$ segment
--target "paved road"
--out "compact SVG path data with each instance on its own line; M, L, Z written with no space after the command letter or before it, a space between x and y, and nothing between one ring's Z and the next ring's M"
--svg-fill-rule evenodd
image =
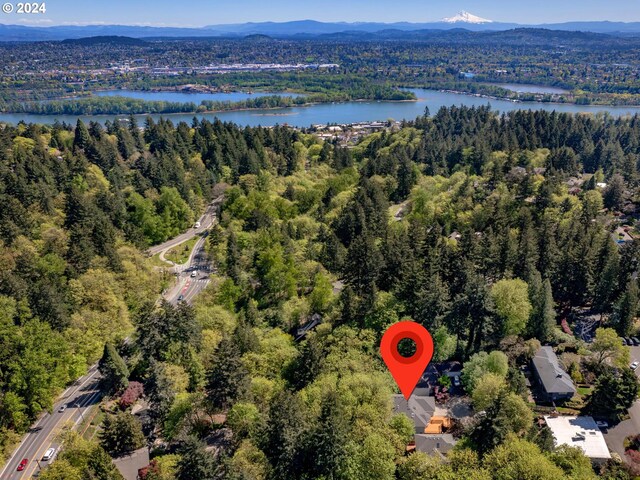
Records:
M165 293L164 298L174 305L182 301L189 303L207 286L210 281L210 275L212 272L212 268L205 251L206 236L202 236L195 245L188 262L184 265L176 267L178 277L176 284Z
M53 447L57 450L60 446L56 440L57 435L65 425L76 426L94 405L98 404L102 396L99 388L99 373L95 364L86 375L76 381L58 400L51 413L44 413L23 438L19 446L0 472L0 480L27 480L38 471L40 466L44 468L49 462L42 462L41 459L47 449ZM212 202L200 220L201 225L198 229L194 228L162 244L149 249L151 255L166 251L198 235L202 236L195 245L188 261L185 265L177 265L172 268L178 275L178 281L174 287L164 293L164 297L173 304L183 301L190 303L209 283L210 266L205 251L206 233L216 220L216 210L223 198L222 195ZM23 458L29 459L28 467L20 473L17 468ZM63 405L68 405L67 409L62 413L57 410ZM195 271L195 277L190 276Z
M60 445L56 440L57 435L65 425L77 425L94 405L98 404L102 395L99 389L99 373L95 364L86 375L78 380L66 390L54 407L51 413L44 413L24 437L19 447L0 472L0 480L27 480L39 470L38 460L41 467L45 468L48 462L40 461L45 451L51 447L58 449ZM25 457L30 462L23 472L17 472L17 467ZM63 405L67 405L67 409L61 413L57 410Z
M619 454L622 459L627 461L630 460L626 457L624 447L624 440L628 437L640 433L640 400L637 400L629 410L630 418L607 430L604 435L606 443L610 450Z
M173 238L162 244L149 248L148 253L153 256L159 253L164 252L191 239L197 235L205 233L214 223L217 209L220 204L223 200L223 196L220 196L213 201L207 208L203 216L199 220L200 224L201 224L199 228L191 228L186 232Z
M207 211L200 221L202 226L198 229L194 229L162 245L155 247L155 251L163 252L198 235L201 237L195 244L187 261L181 265L173 265L170 270L177 278L176 283L162 294L165 299L175 305L182 301L189 303L210 283L210 275L213 271L211 263L208 259L205 249L208 232L216 221L216 212L218 206L224 198L220 196L208 207Z

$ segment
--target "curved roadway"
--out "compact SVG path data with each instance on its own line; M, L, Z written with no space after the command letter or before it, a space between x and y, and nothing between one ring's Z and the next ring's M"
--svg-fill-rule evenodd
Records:
M65 391L55 404L51 413L45 412L24 436L20 444L0 471L0 480L25 480L30 478L56 458L46 462L41 460L46 450L53 447L57 450L61 447L55 438L65 424L75 429L92 407L98 404L103 395L99 388L100 375L96 364L90 368L87 374L79 379ZM176 273L178 280L175 285L164 293L163 297L174 305L181 301L189 303L208 285L211 268L205 253L205 244L208 231L216 220L216 211L223 199L221 195L211 203L199 221L200 227L194 228L162 244L150 248L147 253L154 255L164 252L199 235L201 237L196 243L187 263L183 265L173 265L172 270ZM22 471L16 470L23 459L28 459L27 467ZM58 411L63 404L67 408L62 412Z

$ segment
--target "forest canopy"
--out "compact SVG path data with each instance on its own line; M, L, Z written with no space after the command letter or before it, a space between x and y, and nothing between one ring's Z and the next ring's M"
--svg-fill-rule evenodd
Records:
M598 377L586 409L623 412L637 395L638 385L617 338L636 332L638 241L616 242L617 218L636 204L640 147L640 117L618 118L521 111L501 115L487 108L451 107L366 137L350 148L289 127L255 128L196 119L191 124L147 119L142 130L134 121L45 126L20 124L0 127L0 205L0 258L4 259L0 279L0 442L8 447L69 383L100 359L113 396L136 384L135 397L143 394L149 406L149 429L172 446L149 467L182 479L197 471L201 478L319 479L326 478L364 479L420 478L428 470L441 479L488 478L589 479L597 475L582 452L554 448L536 422L522 389L520 369L543 342L584 358L578 373ZM378 354L379 339L389 325L409 317L431 330L437 338L437 361L462 361L462 383L476 409L487 414L460 432L458 446L445 458L404 454L414 432L411 420L392 411L393 382ZM193 305L156 302L164 282L142 251L187 229L223 183L226 187L218 222L207 237L207 253L218 271ZM130 432L127 449L142 444L139 430L126 411L108 418L100 449L119 452L122 431ZM562 319L588 305L603 319L591 345L561 329ZM606 478L631 478L620 466L608 465L598 471ZM301 339L295 333L316 315L322 322ZM228 439L213 451L205 446L216 434ZM71 468L67 460L49 468ZM615 400L604 394L615 388Z

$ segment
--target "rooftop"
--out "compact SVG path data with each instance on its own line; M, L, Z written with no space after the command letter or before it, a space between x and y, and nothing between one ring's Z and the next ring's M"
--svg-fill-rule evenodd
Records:
M612 458L610 454L602 433L592 417L582 416L581 417L569 416L550 417L546 416L545 420L552 432L557 447L564 444L571 446L578 447L584 451L585 455L593 459L607 459Z
M446 434L419 434L415 435L415 440L416 450L422 452L430 454L439 453L447 453L456 443L456 441L451 434L444 433Z
M150 461L149 456L149 451L147 447L145 447L135 451L130 454L113 460L113 462L122 476L127 480L136 480L138 477L138 470L148 466Z
M422 433L428 424L435 411L435 398L430 396L421 395L421 389L416 389L408 401L401 395L393 395L394 407L394 413L403 413L413 421L417 433Z
M533 359L533 363L547 393L576 393L576 388L571 378L560 366L557 357L553 351L552 347L546 346L541 348Z

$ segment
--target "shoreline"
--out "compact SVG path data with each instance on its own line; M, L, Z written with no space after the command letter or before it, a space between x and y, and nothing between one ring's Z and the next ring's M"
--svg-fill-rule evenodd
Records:
M389 105L416 104L429 102L430 98L439 94L443 94L482 99L493 109L501 110L505 108L509 110L506 104L514 105L516 109L570 109L572 114L605 114L609 113L615 116L632 116L640 113L640 105L577 105L573 103L529 101L525 101L514 99L505 99L495 96L454 90L412 87L403 86L403 90L411 88L417 98L402 100L381 100L363 99L328 102L310 102L269 107L247 107L239 108L166 112L116 113L53 113L0 112L0 116L13 117L1 121L5 123L15 123L19 121L32 121L48 123L55 119L63 117L74 118L116 119L123 120L132 115L138 119L150 116L173 118L178 116L187 117L230 115L243 113L255 117L293 117L307 114L302 111L291 111L298 108L303 109L316 106L320 107L324 105L324 109L341 105L385 104ZM496 105L493 101L505 104L502 108ZM461 98L451 103L465 102Z
M250 111L264 111L297 108L306 108L321 105L357 103L396 103L417 102L421 99L415 98L416 99L396 100L359 99L340 101L316 102L309 102L301 104L270 107L248 107L225 109L194 111L168 112L146 112L132 113L128 112L102 113L97 114L85 113L45 113L2 111L0 114L15 115L37 115L54 117L63 115L76 116L90 116L94 117L107 116L127 116L132 115L136 116L149 115L184 115L191 114L195 115ZM116 91L114 90L100 90L103 91ZM81 97L85 99L91 97ZM126 99L131 97L122 97ZM287 99L292 97L283 97ZM97 98L105 98L103 97L94 97Z
M34 115L50 117L67 115L72 116L126 116L133 115L137 116L156 115L195 115L253 111L268 111L293 108L304 108L321 105L356 103L401 103L418 102L425 99L418 98L397 100L389 99L378 100L365 98L340 101L315 102L269 107L243 107L224 109L166 112L147 112L132 113L128 112L90 113L47 113L4 111L0 114L15 115ZM128 91L146 93L179 93L187 95L218 94L229 94L238 93L251 95L256 94L279 96L283 98L294 98L286 95L294 95L298 97L310 96L314 93L304 93L292 91L266 92L259 90L245 90L241 88L230 90L188 91L181 90L176 87L164 88L160 87L147 90L103 89L97 89L84 96L77 97L60 97L54 100L63 100L117 97L121 95L106 96L92 95L97 92L124 92ZM475 93L463 90L447 89L432 87L398 86L402 90L418 88L438 92L466 96L533 106L540 105L551 105L585 107L587 110L592 107L604 107L640 109L640 103L634 104L621 104L599 103L580 104L573 102L525 100L480 93ZM162 100L144 100L122 95L121 98L129 98L146 102L162 102ZM212 100L223 104L226 100ZM244 101L239 99L238 103ZM291 114L281 114L286 116Z
M492 100L502 101L527 105L567 105L579 107L600 107L629 108L635 108L640 109L640 104L617 104L597 103L593 103L581 105L574 102L557 102L559 101L552 102L548 102L536 100L524 100L477 93L467 92L458 90L442 89L438 89L439 92L463 95Z

